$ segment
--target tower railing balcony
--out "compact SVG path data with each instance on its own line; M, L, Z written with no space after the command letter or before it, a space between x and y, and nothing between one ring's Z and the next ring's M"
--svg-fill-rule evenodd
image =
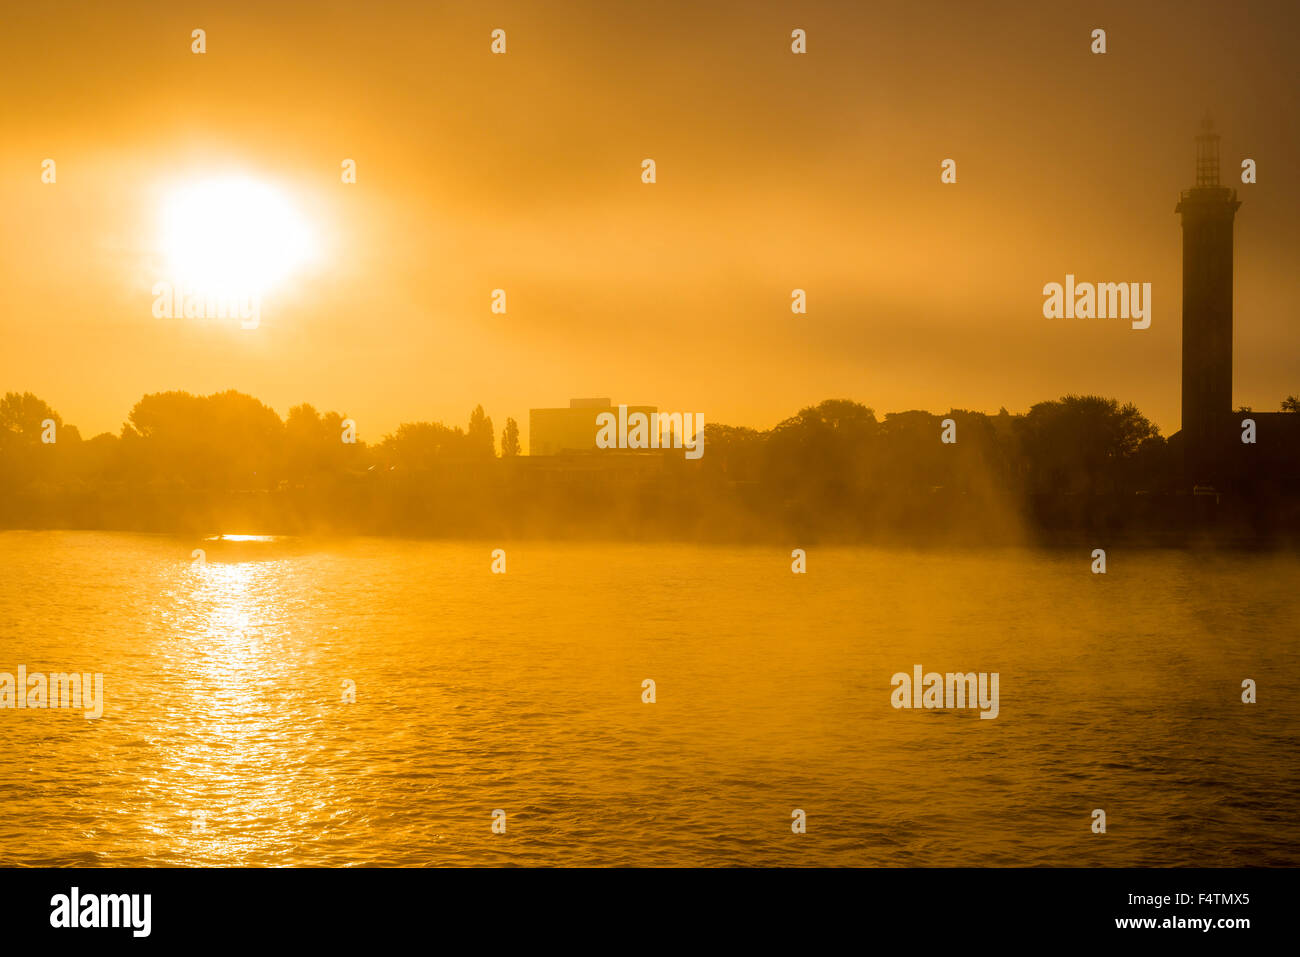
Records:
M1216 186L1199 186L1180 191L1180 197L1181 201L1229 201L1236 198L1236 190L1230 187Z

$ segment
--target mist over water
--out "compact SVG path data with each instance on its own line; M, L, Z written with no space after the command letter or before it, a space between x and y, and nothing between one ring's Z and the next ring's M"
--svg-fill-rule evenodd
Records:
M1293 865L1300 862L1300 828L1292 812L1300 792L1300 670L1297 666L1300 563L1293 554L1112 549L1107 575L1091 575L1089 550L809 547L807 575L791 575L789 547L309 539L226 542L121 533L0 532L0 671L104 673L104 717L87 721L79 710L0 710L0 863L8 865L697 865ZM919 664L927 671L1000 672L1000 714L892 709L890 676ZM507 550L508 573L490 574L492 548ZM1242 679L1259 681L1258 704L1241 703ZM1106 810L1107 834L1090 833L1092 809ZM791 833L792 809L807 811L807 834ZM495 808L507 811L507 834L490 831ZM657 703L641 703L643 679L657 682ZM344 679L356 682L356 703L342 701Z

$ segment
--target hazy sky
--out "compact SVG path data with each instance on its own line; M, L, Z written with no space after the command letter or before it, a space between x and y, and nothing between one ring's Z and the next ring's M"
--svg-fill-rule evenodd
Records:
M852 398L884 411L1024 408L1071 391L1135 401L1167 434L1178 428L1181 233L1173 205L1195 178L1192 139L1207 107L1219 123L1226 181L1238 186L1234 402L1269 410L1300 387L1300 120L1296 3L1268 3L676 3L238 3L7 4L0 16L0 195L0 391L35 391L86 434L117 429L145 391L242 389L284 412L301 401L351 414L366 442L405 421L435 419L462 426L480 401L497 424L581 395L702 413L707 421L765 427L822 398ZM319 234L320 259L266 296L260 327L153 318L151 288L165 269L156 226L166 190L236 170L280 189ZM1121 321L1043 319L1041 287L1069 272L1081 280L1152 282L1153 325L1140 333ZM1238 183L1241 158L1258 161L1258 185ZM790 314L790 291L807 289L808 316ZM794 27L808 31L808 54L789 52ZM508 53L490 54L490 31L507 30ZM940 162L956 159L958 184L940 184ZM1108 53L1090 53L1090 31L1107 30ZM507 291L508 314L490 313L490 291ZM207 30L207 53L190 53L192 29ZM340 183L343 159L357 160L357 184ZM642 184L640 162L656 159L658 183ZM40 182L43 159L57 161L57 184Z

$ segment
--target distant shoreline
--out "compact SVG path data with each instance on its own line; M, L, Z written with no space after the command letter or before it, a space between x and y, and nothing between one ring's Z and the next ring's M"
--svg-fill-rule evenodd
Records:
M64 531L137 533L202 539L233 534L295 538L372 538L421 541L525 541L742 546L790 546L958 548L1130 546L1190 550L1201 548L1300 550L1300 506L1281 511L1223 497L1217 502L1183 494L1065 497L1021 503L1022 509L1012 510L1004 500L994 512L984 500L948 502L930 511L924 524L909 515L894 516L876 525L837 526L830 516L803 517L721 509L714 515L693 513L688 520L663 518L665 501L649 502L645 513L575 515L570 508L551 512L512 507L501 514L485 513L413 517L394 524L388 507L372 513L344 508L327 515L309 515L270 492L250 496L264 507L250 508L249 496L197 496L172 513L140 495L130 498L136 519L112 521L107 515L91 517L84 508L68 507L67 512L82 512L83 520L24 521L11 515L0 523L0 531ZM151 515L152 521L138 520L141 513Z

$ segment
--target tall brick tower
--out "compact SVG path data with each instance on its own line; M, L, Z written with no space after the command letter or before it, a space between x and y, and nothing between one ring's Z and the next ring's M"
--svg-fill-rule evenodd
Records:
M1233 277L1233 222L1239 205L1235 190L1219 185L1219 137L1213 130L1213 123L1208 114L1196 139L1196 187L1183 191L1175 211L1180 214L1183 233L1182 294L1182 386L1181 407L1185 479L1192 483L1215 484L1223 481L1227 474L1232 405Z

